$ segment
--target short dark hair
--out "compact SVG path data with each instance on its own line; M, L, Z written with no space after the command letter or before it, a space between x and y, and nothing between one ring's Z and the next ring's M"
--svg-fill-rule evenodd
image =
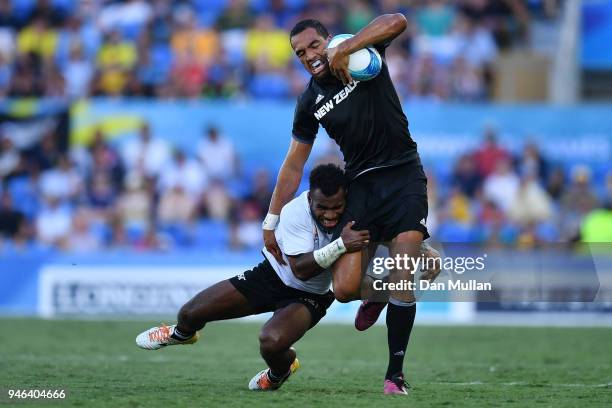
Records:
M292 29L290 33L290 38L300 33L308 28L314 28L321 37L326 38L330 35L327 29L320 21L314 19L306 19L298 22Z
M311 171L309 179L310 187L310 192L319 189L327 197L334 195L342 188L346 190L348 182L345 174L343 170L335 164L330 163L317 166Z

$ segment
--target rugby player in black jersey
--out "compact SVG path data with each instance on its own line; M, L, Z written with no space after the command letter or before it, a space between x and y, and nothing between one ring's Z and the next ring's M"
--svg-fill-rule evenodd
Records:
M334 240L327 251L321 251L315 259L322 269L332 265L333 290L337 300L344 302L359 299L363 272L369 260L368 254L346 253L339 233L348 222L355 222L353 229L369 231L373 243L386 243L391 255L418 257L421 242L429 236L425 224L428 209L426 180L416 146L408 130L408 122L390 77L385 60L385 50L392 40L406 29L407 23L403 14L390 14L377 17L353 37L328 50L327 45L331 37L326 28L317 20L304 20L297 23L290 33L291 47L311 77L304 92L298 99L294 115L291 145L280 170L268 213L263 225L265 246L281 263L282 257L274 236L274 231L282 206L292 199L300 183L304 168L320 124L340 146L346 165L346 173L350 178L346 209L340 222L335 228ZM388 332L389 362L384 384L385 394L405 394L408 387L404 379L403 360L414 321L416 309L414 294L410 291L393 291L389 299L386 320ZM367 81L353 81L348 70L349 54L370 45L375 47L383 58L382 70L374 79ZM356 327L363 331L375 322L386 303L363 301L355 321ZM392 271L389 282L413 280L413 272L409 267Z

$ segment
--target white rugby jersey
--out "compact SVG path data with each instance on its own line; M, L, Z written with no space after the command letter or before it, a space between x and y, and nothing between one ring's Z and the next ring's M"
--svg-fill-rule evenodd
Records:
M332 234L327 234L319 229L311 214L306 191L286 204L281 211L280 220L275 231L275 236L284 258L286 265L280 265L269 251L264 246L263 253L286 286L313 293L324 294L329 290L331 283L331 273L330 269L325 270L316 276L306 281L301 281L293 274L287 259L287 255L293 256L308 253L327 245L331 242Z

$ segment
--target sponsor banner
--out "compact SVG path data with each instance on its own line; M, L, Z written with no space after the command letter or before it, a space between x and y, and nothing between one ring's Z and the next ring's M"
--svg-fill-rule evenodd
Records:
M174 266L170 267L148 266L92 266L80 265L78 269L67 266L46 266L41 270L39 285L39 314L44 317L50 317L66 315L102 315L115 316L161 314L175 314L183 304L201 290L221 280L226 279L243 272L246 268L237 266L227 267L196 267Z

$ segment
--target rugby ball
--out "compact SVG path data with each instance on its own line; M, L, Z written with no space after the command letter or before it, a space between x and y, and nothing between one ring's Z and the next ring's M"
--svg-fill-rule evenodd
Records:
M365 81L370 80L377 76L380 72L382 67L382 59L377 50L373 47L370 46L352 53L349 58L349 71L353 79L360 81ZM329 42L327 48L334 48L347 39L354 36L351 34L340 34L333 37Z

